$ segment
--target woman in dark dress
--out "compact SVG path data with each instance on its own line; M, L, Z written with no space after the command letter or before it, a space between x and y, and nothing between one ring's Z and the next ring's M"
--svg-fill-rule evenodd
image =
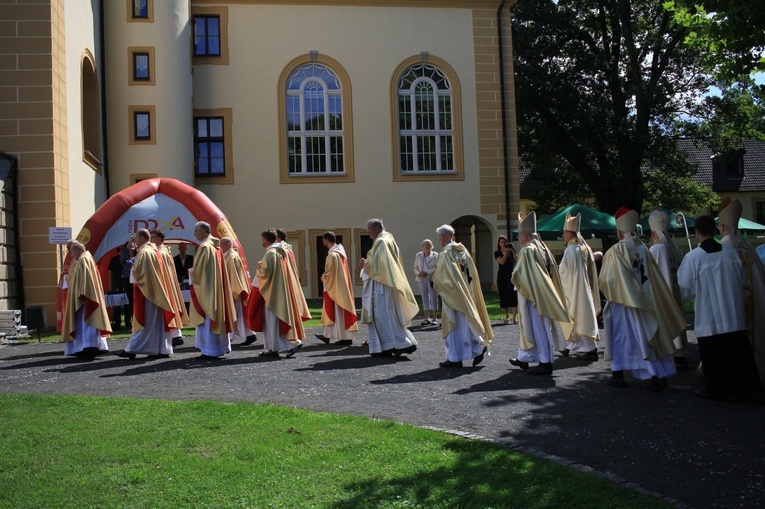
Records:
M518 323L517 318L517 310L518 302L517 293L511 281L512 274L518 257L513 244L509 242L506 236L500 235L498 239L497 248L494 255L499 265L497 280L497 287L500 299L500 306L505 312L504 324L510 322L509 308L513 308L513 324Z

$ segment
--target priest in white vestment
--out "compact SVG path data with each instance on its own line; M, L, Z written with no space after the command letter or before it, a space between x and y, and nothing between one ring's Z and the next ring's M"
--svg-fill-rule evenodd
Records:
M237 328L236 315L219 240L211 235L211 228L209 223L201 221L195 225L194 232L195 237L200 243L195 254L192 267L189 271L191 300L189 320L189 324L196 327L196 347L200 350L202 358L217 358L232 351L228 333Z
M684 310L684 304L677 279L677 272L683 258L683 254L678 246L672 242L668 236L670 217L665 211L655 210L649 216L649 223L653 244L649 250L651 255L656 262L680 309ZM688 361L684 353L684 349L687 345L687 334L684 329L673 341L676 349L674 359L677 369L684 370L688 369Z
M323 234L322 241L324 246L328 251L325 263L325 269L321 277L323 288L323 301L321 321L325 328L323 334L316 334L317 338L326 344L333 340L338 345L351 345L358 328L353 286L346 252L342 244L337 243L337 237L334 232L328 231Z
M261 242L266 251L262 259L258 264L248 305L248 315L250 327L254 330L263 333L264 341L264 349L259 356L279 358L281 352L286 352L286 358L290 358L303 347L303 342L300 338L302 328L299 313L295 311L296 299L292 294L293 286L290 282L289 256L281 242L277 242L276 230L270 229L261 232Z
M432 277L435 291L442 297L442 335L445 345L446 360L438 364L442 367L453 368L461 368L464 361L470 361L474 367L482 362L493 337L493 333L483 297L478 271L469 252L464 245L454 242L454 229L449 225L443 225L437 229L438 240L443 249Z
M62 312L61 327L62 341L65 346L65 355L75 356L85 360L91 360L100 353L108 351L108 345L106 339L112 332L106 306L101 279L93 258L82 243L71 239L66 245L72 261L62 279L62 285L66 295Z
M411 319L418 314L419 308L406 277L398 247L392 235L385 230L381 219L370 219L367 224L367 231L374 244L365 257L360 260L359 265L362 270L361 275L363 281L361 322L369 325L369 352L373 357L388 357L414 353L417 348L417 341L407 327Z
M696 394L705 398L725 400L740 400L762 390L755 361L747 334L744 307L744 291L747 275L736 250L714 240L715 224L712 216L699 216L695 222L696 236L701 244L686 256L679 268L678 281L684 297L694 301L695 319L694 325L704 370L705 389Z
M565 303L573 323L565 348L562 352L564 356L568 356L570 351L582 353L581 359L597 361L598 355L596 342L599 338L597 315L600 311L599 288L597 282L597 270L592 252L580 233L581 213L574 217L567 213L563 231L563 235L566 245L559 268L559 274L565 298Z
M607 384L618 387L626 387L624 372L629 370L635 379L652 379L646 390L657 392L662 391L668 387L667 377L676 373L673 355L675 351L673 340L685 327L684 314L677 304L656 263L635 232L639 215L636 211L621 207L615 214L619 242L605 252L599 279L600 288L608 301L604 311L604 321L606 341L604 358L611 361L612 377Z
M172 291L168 284L168 273L175 267L166 267L162 255L151 241L148 229L141 229L136 232L135 239L137 252L131 271L130 279L134 285L133 330L129 342L124 351L115 353L119 356L134 359L137 354L144 354L152 358L166 358L173 354L170 331L181 328L182 324L175 308Z
M569 337L572 325L564 300L564 296L557 265L552 254L544 243L536 237L536 212L531 212L528 216L518 213L519 230L518 237L521 244L518 261L512 275L512 283L518 290L520 322L520 343L518 357L510 359L510 363L531 374L548 376L552 375L554 350L561 351L565 349L565 337ZM539 364L530 368L529 362L538 362Z
M175 269L175 263L170 248L164 242L165 234L158 229L150 229L150 240L157 248L162 256L165 269L164 273L166 278L168 279L167 284L171 291L173 300L172 303L180 319L180 324L183 326L188 325L188 316L185 302L183 298ZM184 345L181 328L177 328L165 333L170 337L171 345L174 347ZM168 267L174 268L172 271Z
M737 251L747 275L747 279L744 290L744 305L748 336L753 350L761 380L765 381L765 268L753 246L744 237L737 226L742 214L742 206L738 199L732 201L727 196L721 203L718 218L720 232L722 236L720 243L733 248Z
M233 245L232 239L228 237L222 237L220 241L221 250L224 257L224 264L229 280L229 286L235 309L237 326L233 331L229 333L229 340L233 340L234 337L238 337L244 340L241 345L249 345L253 343L257 340L257 336L248 325L245 314L250 293L250 279L240 255Z

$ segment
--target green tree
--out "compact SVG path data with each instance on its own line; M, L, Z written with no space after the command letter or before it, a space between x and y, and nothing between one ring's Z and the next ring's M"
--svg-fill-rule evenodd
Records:
M665 8L672 12L676 22L688 29L684 43L702 49L707 65L721 81L729 84L749 75L756 70L765 71L765 2L761 0L669 0L664 3Z
M684 44L688 32L660 2L641 0L538 0L519 3L514 10L514 43L516 78L516 93L520 156L531 169L533 179L550 172L551 164L564 174L575 172L574 182L580 181L591 193L600 209L611 214L623 205L642 211L647 191L656 191L657 185L646 186L646 180L661 175L665 194L687 195L689 187L701 192L688 177L689 169L674 140L678 135L677 120L680 115L695 115L711 82L699 48ZM561 179L553 179L551 191L566 194L572 189L561 184ZM682 208L691 209L698 204L692 203Z

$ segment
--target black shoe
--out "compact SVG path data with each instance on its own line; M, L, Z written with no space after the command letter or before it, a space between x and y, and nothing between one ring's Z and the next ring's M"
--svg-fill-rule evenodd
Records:
M675 366L678 371L687 371L689 368L689 363L686 357L685 356L681 356L679 357L674 357Z
M596 361L599 360L598 352L597 348L590 351L586 352L578 358L582 360L592 361Z
M242 344L244 346L249 345L257 341L257 337L256 334L252 334L252 335L247 336L245 340Z
M128 353L123 350L120 351L115 351L114 354L119 357L126 358L133 360L136 358L136 354Z
M203 354L202 353L199 357L199 359L204 360L221 360L221 357L219 356L210 356Z
M389 358L393 356L394 352L393 350L386 350L386 351L375 353L373 353L369 354L373 357L380 358Z
M302 340L299 344L292 348L288 350L286 356L285 354L285 358L290 358L294 356L303 346Z
M512 358L508 360L512 365L520 368L525 371L529 369L529 365L528 363L523 361L519 361L518 359Z
M660 392L669 387L668 382L666 378L652 378L651 382L646 388L647 391L654 392Z
M279 352L270 350L265 350L257 354L261 357L279 357Z
M328 344L330 340L330 338L320 334L315 334L315 337L321 341L325 344Z
M527 373L534 375L551 376L553 372L552 365L549 363L541 363L528 369Z
M441 362L440 361L439 366L445 368L462 368L463 366L462 361L453 362L453 361L446 360L446 361Z
M417 349L417 345L411 345L413 346L408 346L405 348L398 349L394 349L393 354L397 357L402 354L407 353L413 353L418 350Z
M560 351L561 355L564 357L569 357L570 351L568 348L564 348L564 349Z
M623 378L611 377L606 381L607 385L614 387L625 388L628 386Z
M483 361L485 353L487 352L487 347L484 347L482 352L474 358L472 362L472 366L477 366Z
M173 347L181 346L184 344L184 340L180 337L175 337L177 338L173 338L171 343Z
M334 343L334 344L342 346L345 346L352 345L353 341L354 340L347 339L345 340L339 340Z
M154 355L148 355L147 358L151 359L168 358L171 356L168 354L156 354Z

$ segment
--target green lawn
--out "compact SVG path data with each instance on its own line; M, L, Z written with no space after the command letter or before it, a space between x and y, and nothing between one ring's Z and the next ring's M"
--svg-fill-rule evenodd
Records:
M0 507L27 508L132 508L233 507L292 508L310 507L347 509L370 508L494 508L507 507L624 508L671 507L662 502L589 475L494 445L386 421L289 409L270 405L228 404L213 402L174 402L93 397L61 397L30 395L0 395L0 420L4 425L0 440Z

